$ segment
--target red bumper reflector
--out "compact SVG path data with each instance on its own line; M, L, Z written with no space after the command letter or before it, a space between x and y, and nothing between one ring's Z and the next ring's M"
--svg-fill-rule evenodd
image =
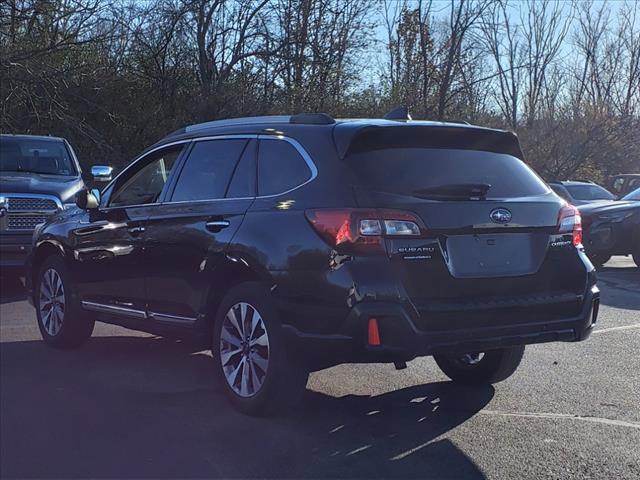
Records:
M373 318L370 318L368 324L368 344L372 346L377 346L381 345L380 336L379 332L377 319Z

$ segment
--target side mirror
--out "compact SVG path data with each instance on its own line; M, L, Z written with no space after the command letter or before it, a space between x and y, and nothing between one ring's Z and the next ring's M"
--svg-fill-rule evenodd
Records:
M95 189L89 190L85 189L80 191L76 194L76 204L80 209L87 210L95 210L99 208L100 202L100 194L99 190Z
M95 165L91 167L91 173L94 182L108 182L112 180L112 174L113 170L112 167L103 165Z

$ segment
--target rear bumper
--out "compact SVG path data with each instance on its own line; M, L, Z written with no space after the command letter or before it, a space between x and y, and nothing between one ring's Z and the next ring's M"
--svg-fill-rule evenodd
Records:
M289 325L284 326L288 340L296 352L308 361L313 368L323 368L341 363L370 363L407 361L416 357L444 353L484 351L513 346L561 341L566 342L582 341L588 338L597 320L600 297L598 286L592 285L585 294L579 314L566 318L523 323L510 323L510 315L507 311L496 319L499 325L479 328L470 325L454 330L423 331L417 328L407 308L399 304L387 303L364 302L354 306L346 321L341 332L330 335L320 335L304 333ZM367 327L370 318L377 318L382 345L370 346L367 342Z

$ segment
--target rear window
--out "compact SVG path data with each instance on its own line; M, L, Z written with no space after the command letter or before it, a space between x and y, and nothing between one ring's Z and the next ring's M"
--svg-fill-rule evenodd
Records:
M49 140L2 136L0 140L0 171L11 172L22 172L55 175L62 175L69 176L77 174L74 162L68 150L62 141L55 139Z
M566 185L565 187L570 193L573 198L577 200L612 200L616 198L613 195L605 189L597 185Z
M512 155L483 151L434 148L392 148L358 153L349 155L346 160L351 166L359 181L365 186L375 190L408 195L421 190L444 185L461 184L487 184L491 185L486 198L508 198L543 195L549 191L545 183L523 162Z

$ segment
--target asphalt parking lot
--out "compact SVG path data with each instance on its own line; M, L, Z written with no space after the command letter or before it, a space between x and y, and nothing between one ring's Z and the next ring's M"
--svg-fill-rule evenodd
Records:
M389 365L344 365L313 374L301 405L287 415L274 418L248 418L230 409L214 379L208 352L194 352L188 345L105 325L97 325L92 341L77 351L54 351L43 346L33 314L17 281L2 279L0 298L0 477L220 478L640 478L640 272L628 258L616 257L601 271L602 307L596 333L586 342L575 344L551 344L529 347L518 373L494 388L462 388L447 381L430 358L414 360L405 371L396 371Z

